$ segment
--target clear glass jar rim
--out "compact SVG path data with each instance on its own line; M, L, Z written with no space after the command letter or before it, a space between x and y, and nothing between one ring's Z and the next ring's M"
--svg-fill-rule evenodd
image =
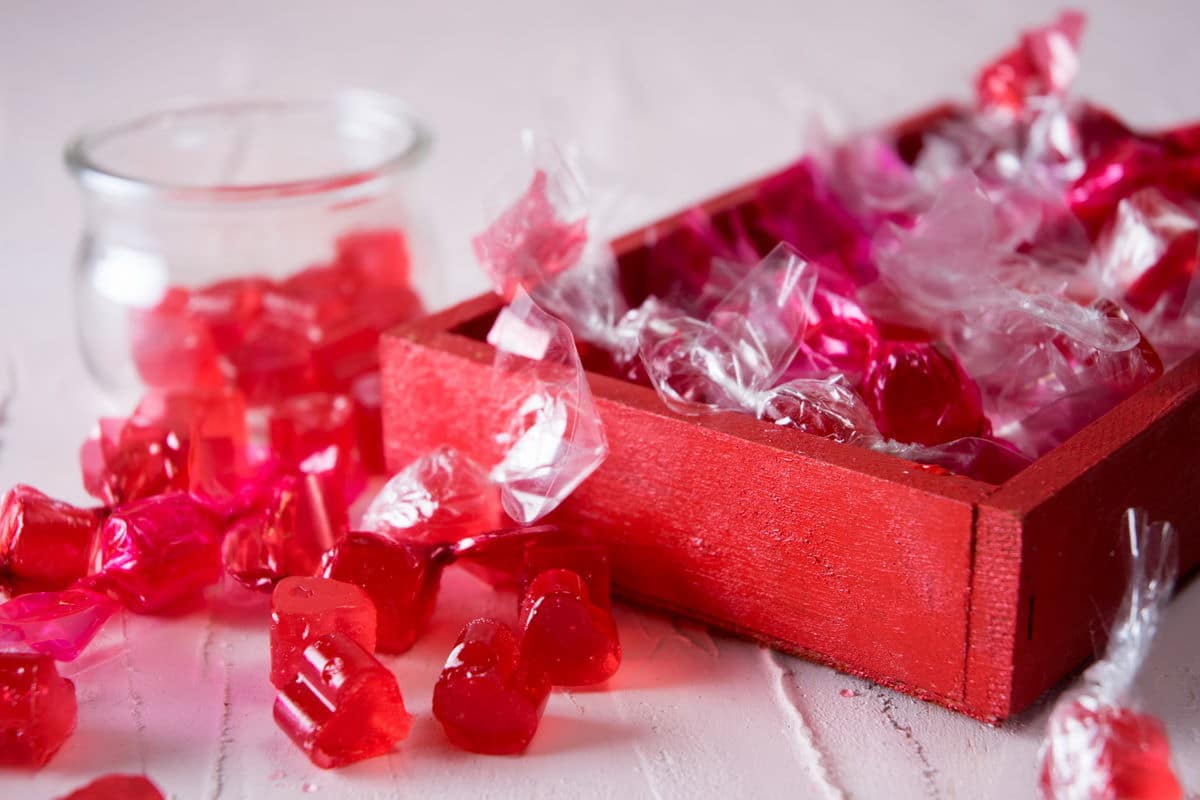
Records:
M399 172L414 166L424 159L431 145L431 135L427 127L397 99L381 93L362 90L347 90L327 97L303 100L285 99L252 99L187 103L169 106L116 122L87 128L70 140L64 150L64 160L68 169L83 187L108 197L170 203L260 203L291 202L300 198L354 196L370 192ZM245 115L270 111L297 111L325 110L333 117L358 113L385 114L407 127L410 135L404 146L376 162L356 169L330 172L276 182L204 185L180 183L135 176L107 166L92 153L94 148L124 134L174 118L210 114Z

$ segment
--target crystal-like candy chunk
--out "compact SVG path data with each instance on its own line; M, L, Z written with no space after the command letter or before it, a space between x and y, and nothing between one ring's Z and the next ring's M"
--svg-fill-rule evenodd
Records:
M407 736L411 725L411 717L405 708L400 689L393 674L350 637L334 632L317 639L304 649L295 680L282 689L274 704L274 720L318 768L329 769L388 753Z
M549 692L549 685L545 675L530 671L520 663L517 639L510 628L495 619L477 619L465 625L447 660L434 690L432 702L433 712L453 744L468 751L489 754L515 754L525 750L536 732Z
M54 755L75 729L77 709L74 683L59 676L52 657L43 654L0 653L0 766L41 767Z
M327 578L288 577L276 586L272 596L270 635L271 663L271 682L280 689L292 681L298 672L305 647L316 638L335 632L346 635L369 653L374 653L376 646L376 610L366 592L356 586Z
M364 590L374 603L377 614L377 649L384 653L401 653L407 651L424 630L433 612L445 560L435 558L436 546L419 542L393 541L376 534L352 532L341 539L325 558L323 576L356 585Z

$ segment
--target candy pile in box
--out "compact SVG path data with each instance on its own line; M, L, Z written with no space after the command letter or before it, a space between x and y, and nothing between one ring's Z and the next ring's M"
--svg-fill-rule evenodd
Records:
M1142 133L1068 92L1083 20L1070 13L1034 31L982 72L973 105L943 105L897 125L824 146L778 171L610 240L605 215L621 193L587 181L577 152L533 139L531 176L500 216L473 243L497 290L389 332L381 345L387 454L395 468L432 446L447 444L488 462L492 428L508 396L490 368L496 333L512 310L534 302L569 324L576 337L609 443L608 459L549 519L590 532L609 545L615 586L626 598L687 615L992 722L1014 715L1088 660L1107 635L1127 579L1119 556L1122 513L1135 505L1190 532L1200 521L1197 505L1200 396L1197 140L1195 127ZM1179 554L1184 571L1200 563L1200 540L1185 535Z

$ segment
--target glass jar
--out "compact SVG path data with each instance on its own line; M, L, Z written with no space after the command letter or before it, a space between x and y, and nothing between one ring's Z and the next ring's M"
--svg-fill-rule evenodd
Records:
M358 373L370 373L378 331L420 312L419 295L434 277L422 262L422 238L405 203L413 171L430 147L428 130L395 99L356 90L316 102L258 101L198 105L161 111L85 132L68 145L64 158L82 190L85 221L74 280L79 339L88 368L102 386L124 400L148 385L172 388L209 383L237 384L253 403L286 392L347 390ZM298 360L303 351L318 363L306 365Z

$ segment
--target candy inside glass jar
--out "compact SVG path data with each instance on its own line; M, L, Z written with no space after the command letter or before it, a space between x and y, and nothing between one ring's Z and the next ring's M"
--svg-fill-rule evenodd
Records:
M66 161L82 189L85 221L74 278L80 344L90 371L103 387L124 400L144 388L236 388L252 406L273 404L283 397L315 393L345 394L360 405L378 404L377 340L381 332L420 313L434 275L420 268L422 238L407 204L413 168L421 162L430 144L427 130L397 101L375 93L347 92L321 101L252 101L182 107L146 115L84 133L67 147Z

